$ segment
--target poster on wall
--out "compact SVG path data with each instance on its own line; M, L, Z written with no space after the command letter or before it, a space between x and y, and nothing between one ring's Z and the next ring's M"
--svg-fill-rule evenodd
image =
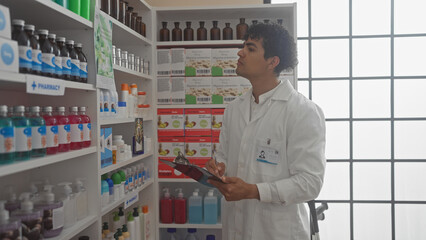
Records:
M94 33L95 55L96 69L97 73L96 80L96 87L104 89L115 90L114 73L113 69L112 52L112 22L104 16L104 14L100 10L96 9L95 14L94 24L94 28L95 34Z

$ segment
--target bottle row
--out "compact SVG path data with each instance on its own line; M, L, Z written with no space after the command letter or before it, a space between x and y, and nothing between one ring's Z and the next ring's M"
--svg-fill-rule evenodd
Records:
M87 19L90 20L90 11L91 1L89 0L52 0L61 6L81 16L82 17Z
M18 200L10 185L6 191L10 194L8 201L0 201L0 235L2 239L9 239L13 240L22 239L37 240L45 238L51 238L60 235L63 229L71 227L78 221L87 217L88 211L88 196L82 179L76 179L74 183L74 194L73 192L72 183L68 182L58 183L58 188L55 192L60 196L59 200L55 200L55 194L53 191L53 185L45 184L43 190L40 194L34 181L30 187L30 192L21 193Z
M65 107L58 107L56 115L53 115L53 108L49 106L44 107L42 115L40 106L35 106L29 107L30 111L26 113L24 106L8 107L2 104L0 107L0 164L7 164L16 161L20 161L27 160L34 157L41 157L71 150L76 150L91 146L91 122L90 118L86 113L86 107L69 107L69 115L65 115Z
M138 16L138 13L134 11L134 8L129 5L128 2L120 0L101 0L101 10L112 17L124 24L128 27L137 32L143 36L146 36L146 24L142 20L142 16Z
M112 47L112 52L113 64L127 68L134 71L149 75L150 73L149 68L150 70L150 61L139 56L135 56L134 54L116 47L114 44Z
M184 238L180 238L178 234L177 233L176 228L167 228L167 232L168 234L166 238L163 239L168 240L179 240L183 239L188 240L198 240L202 239L197 235L197 230L194 228L189 228L188 227L186 236ZM205 239L208 240L214 240L216 239L215 235L211 234L207 234Z
M35 25L25 25L25 20L15 19L11 22L13 27L12 34L12 40L17 40L19 52L19 72L46 76L79 82L87 83L88 75L87 59L82 50L83 45L79 43L74 44L74 40L66 40L65 37L56 37L56 34L51 33L46 29L39 29L35 35Z

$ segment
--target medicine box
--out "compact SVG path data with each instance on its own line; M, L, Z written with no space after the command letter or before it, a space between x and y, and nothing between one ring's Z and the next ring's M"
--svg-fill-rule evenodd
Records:
M186 49L185 70L185 76L211 76L211 49Z
M159 105L166 105L171 104L171 89L172 91L171 77L169 76L166 76L162 77L157 77L157 101Z
M185 76L185 68L186 50L183 48L174 48L176 49L171 49L171 75L174 76Z
M183 155L184 151L184 137L158 137L158 158L163 160L172 161L178 156L179 150ZM158 173L160 178L182 178L186 177L183 174L160 161L159 162L158 169Z
M157 110L158 120L157 124L158 130L158 136L184 136L184 110L181 108L177 109L159 109Z
M212 109L212 124L211 122L212 128L212 136L217 136L217 138L220 134L221 129L223 122L223 117L225 109L221 108L219 109Z
M191 159L205 159L209 160L211 158L212 144L212 138L210 137L185 137L185 143L184 154L187 159L191 161Z
M1 52L0 57L0 71L14 72L17 73L19 72L19 57L18 46L16 41L10 40L4 38L0 38L0 48Z
M196 108L198 109L185 109L185 119L184 123L185 129L185 136L211 136L212 132L211 127L211 109L207 108L206 109L200 108Z
M172 77L171 80L171 100L172 104L177 105L181 104L185 104L185 77Z
M157 51L157 76L170 76L171 74L171 53L170 49L160 49L158 50Z
M162 162L159 159L158 161L158 177L161 178L186 178L186 176L179 171Z
M9 8L5 6L1 5L0 6L0 37L3 38L7 39L11 39L11 24Z
M239 77L213 77L212 80L212 103L215 104L226 104L231 102L236 99L239 95L240 88L240 84Z
M188 104L211 104L212 102L211 85L211 77L187 77L186 79L185 94L185 103Z
M101 152L101 166L102 168L107 166L112 165L113 160L112 157L112 128L104 128L103 131L103 152ZM102 135L102 130L101 133Z
M212 61L212 65L211 72L212 76L236 76L236 72L237 64L239 56L237 55L239 50L238 48L228 48L222 49L218 48L220 49L212 49L211 56Z

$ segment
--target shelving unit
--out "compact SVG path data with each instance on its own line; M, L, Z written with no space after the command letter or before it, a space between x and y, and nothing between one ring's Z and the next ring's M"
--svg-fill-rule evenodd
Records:
M153 77L150 75L149 75L139 72L132 70L129 69L118 65L114 65L113 67L116 74L120 76L126 76L130 77L139 78L150 80L153 80Z
M159 228L188 228L205 229L222 229L222 225L221 223L215 224L191 224L188 223L184 224L159 224Z
M133 163L151 156L153 155L152 150L151 152L139 155L137 155L130 159L126 161L123 161L118 163L101 169L100 174L101 175L108 173L121 168L125 166L130 165Z

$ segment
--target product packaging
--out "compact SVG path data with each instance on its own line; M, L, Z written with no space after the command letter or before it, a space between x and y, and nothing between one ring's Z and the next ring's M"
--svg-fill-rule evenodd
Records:
M211 124L212 115L211 114L211 109L206 109L198 108L196 109L185 109L185 119L184 123L185 129L185 136L210 136L212 135Z
M184 136L184 110L180 108L178 109L159 109L157 110L158 118L157 127L158 125L158 136Z

